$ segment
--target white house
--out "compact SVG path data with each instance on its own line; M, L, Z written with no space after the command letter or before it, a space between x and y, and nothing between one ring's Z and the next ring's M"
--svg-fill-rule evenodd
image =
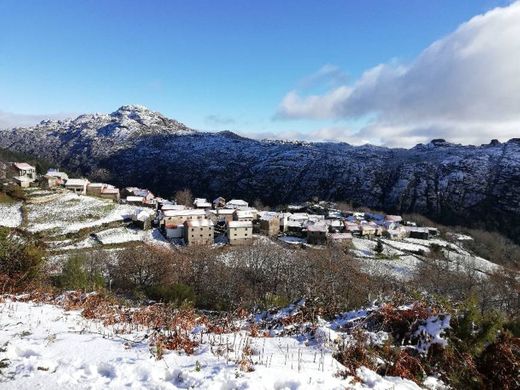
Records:
M201 209L211 209L212 205L204 198L195 198L194 202L193 203L196 208Z
M86 195L88 183L90 182L86 179L68 179L65 184L65 188L69 189L77 194Z
M249 205L246 201L237 199L233 199L227 202L225 207L229 209L240 209L238 210L246 209L250 206Z

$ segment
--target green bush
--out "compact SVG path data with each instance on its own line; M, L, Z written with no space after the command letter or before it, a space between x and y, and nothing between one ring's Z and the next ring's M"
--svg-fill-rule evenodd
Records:
M16 287L20 287L25 283L31 282L39 276L43 261L45 252L43 243L35 239L32 235L12 229L0 227L0 274L8 278L8 281Z
M188 304L194 305L196 301L196 297L193 289L189 286L182 283L178 283L170 285L155 285L147 288L146 293L149 298L154 300L173 304L176 306L180 306L185 303L190 303Z
M56 279L56 285L61 288L73 290L95 291L101 289L105 286L105 281L100 271L94 267L89 267L84 256L77 255L69 258L63 267L61 274Z
M452 321L453 335L452 339L455 343L459 351L466 352L474 356L478 355L488 344L493 342L503 326L504 321L501 315L495 312L489 312L484 315L480 312L477 298L473 296L465 301L460 309L460 314Z

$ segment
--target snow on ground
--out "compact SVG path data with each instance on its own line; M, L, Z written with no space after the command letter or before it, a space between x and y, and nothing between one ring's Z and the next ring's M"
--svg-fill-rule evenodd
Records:
M362 270L374 276L390 276L399 280L406 281L413 278L417 269L422 262L417 257L410 255L406 256L402 256L396 259L363 258L364 257L359 258Z
M355 237L352 240L353 247L356 248L352 251L356 256L361 257L374 257L375 255L374 249L376 245L376 242L367 239L363 239Z
M85 319L76 311L67 311L51 305L26 302L12 302L7 300L0 304L0 360L2 364L0 380L2 389L104 389L109 388L150 389L200 388L209 389L340 389L348 388L363 389L420 389L411 381L393 377L382 377L364 367L357 371L362 382L354 383L351 378L343 379L335 375L341 367L326 348L306 345L291 337L270 337L262 338L250 337L244 332L220 335L204 334L205 341L193 355L174 352L167 352L162 360L155 360L142 330L121 336L113 326L103 326L99 322ZM246 345L251 345L254 372L242 372L236 363L241 359Z
M437 238L426 240L407 238L401 241L397 240L381 239L384 248L382 256L377 256L374 249L378 241L360 238L353 238L353 244L354 248L352 252L361 263L363 270L373 275L386 276L391 276L404 281L409 280L422 262L421 258L416 256L419 251L423 251L427 255L431 250L431 246L436 245L441 248L445 257L449 262L449 266L452 271L464 271L473 270L482 276L495 271L501 268L500 266L480 257L474 256L463 248L453 243Z
M22 223L21 202L15 203L0 203L0 226L11 227L19 227Z
M297 245L306 244L306 239L292 236L282 236L278 238L280 239L279 240L287 244L293 245Z
M428 244L423 242L424 245L396 240L382 239L382 242L386 245L400 250L403 251L418 252L418 251L422 250L426 253L430 252L429 246Z
M121 221L130 217L137 206L115 204L111 201L93 197L79 195L72 193L65 193L50 201L45 203L28 205L28 230L32 232L50 231L55 235L73 233L85 228L89 228L98 226L112 222Z
M109 229L96 233L96 237L99 242L104 245L111 244L117 244L129 242L140 241L160 244L170 246L168 241L164 237L159 230L155 228L150 230L145 230L133 229L122 227L118 228Z

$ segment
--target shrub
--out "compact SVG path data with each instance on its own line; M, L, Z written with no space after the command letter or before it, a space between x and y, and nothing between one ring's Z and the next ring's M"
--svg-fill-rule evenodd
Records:
M477 360L477 366L484 377L487 388L510 390L511 389L520 389L520 338L514 337L508 333L503 333L491 344L487 346Z
M65 264L61 273L56 279L57 286L63 288L71 290L75 290L94 291L103 288L105 285L105 281L100 270L95 267L89 267L86 258L80 255L75 255L77 256L70 257Z
M462 305L459 309L460 313L452 321L451 325L453 330L451 339L455 344L458 350L476 356L483 350L486 345L494 341L503 324L503 319L497 312L491 312L484 315L479 311L478 302L476 296L470 296Z
M20 186L14 184L10 184L6 187L5 192L10 198L18 200L24 200L26 199L26 195L24 191Z
M383 253L384 249L384 247L382 242L379 238L377 241L377 243L374 249L374 250L376 254L381 255Z
M5 282L9 287L20 288L38 278L43 264L44 254L44 244L29 234L21 231L0 227L0 273L6 278Z
M196 301L195 293L191 287L182 283L177 283L172 285L157 285L147 288L146 292L149 298L154 300L173 304L176 306L180 306L185 303L189 303L190 305L194 305Z

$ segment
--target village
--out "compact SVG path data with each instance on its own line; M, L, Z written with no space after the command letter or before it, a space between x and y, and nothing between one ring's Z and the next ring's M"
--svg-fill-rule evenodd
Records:
M15 184L24 189L38 188L49 191L69 191L79 196L95 197L110 200L114 203L135 206L128 217L136 229L148 230L157 227L166 240L175 245L201 245L226 244L233 246L251 245L256 234L278 239L289 245L312 246L323 246L327 245L348 246L354 238L400 240L407 238L426 240L438 236L439 232L435 227L418 227L413 221L406 221L400 216L369 212L338 210L333 202L307 202L296 205L289 205L276 211L255 209L244 200L238 199L229 200L219 197L210 202L204 198L191 199L183 204L177 200L170 200L155 196L150 190L133 187L127 187L121 190L107 183L95 183L83 178L71 178L64 172L50 168L45 175L36 174L36 168L25 162L11 162L12 177L3 184Z

